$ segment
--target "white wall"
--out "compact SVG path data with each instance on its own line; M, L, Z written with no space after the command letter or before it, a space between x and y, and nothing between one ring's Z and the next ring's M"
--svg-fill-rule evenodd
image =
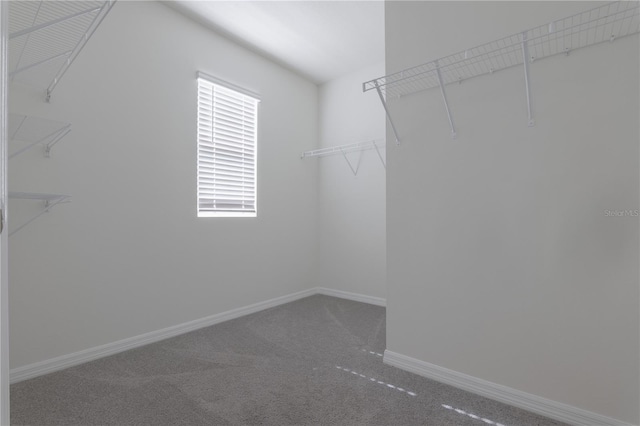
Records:
M320 212L319 233L320 248L318 285L364 295L386 298L386 254L385 169L375 150L347 154L354 167L359 167L355 176L342 155L307 159L319 162L319 176L318 199ZM384 75L384 64L376 64L351 73L324 84L319 89L319 137L322 148L385 138L385 118L384 111L376 94L362 92L362 83ZM380 146L380 153L384 159L386 155L384 146Z
M449 98L458 127L458 140L451 140L446 116L438 89L390 102L403 145L388 151L387 208L388 269L387 342L390 351L627 422L638 424L639 330L638 217L606 217L605 210L638 209L639 104L638 36L532 63L531 72L536 127L527 128L523 71L515 68L448 87ZM386 6L386 69L390 73L599 5L589 2L390 2Z
M317 164L300 160L300 152L317 147L317 86L203 28L157 2L118 2L54 92L51 105L43 102L42 92L15 85L11 87L10 110L73 123L73 131L53 149L53 158L45 160L37 149L10 162L10 188L21 191L67 193L73 196L73 203L59 206L10 238L11 367L15 368L309 288L316 274L317 242ZM258 170L258 219L196 218L196 104L196 73L198 69L261 94ZM24 208L14 202L14 212Z

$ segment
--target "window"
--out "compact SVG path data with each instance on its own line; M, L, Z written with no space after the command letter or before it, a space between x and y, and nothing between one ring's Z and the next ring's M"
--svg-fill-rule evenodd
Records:
M198 217L255 217L257 213L256 200L257 119L259 98L252 93L202 73L198 73L197 118L197 205Z

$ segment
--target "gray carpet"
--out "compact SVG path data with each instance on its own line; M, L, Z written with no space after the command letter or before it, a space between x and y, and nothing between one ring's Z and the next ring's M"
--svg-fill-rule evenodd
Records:
M385 348L385 308L324 296L313 296L301 300L55 373L12 385L11 390L11 420L14 425L347 425L398 425L471 426L562 425L557 422L420 377L383 364L381 355Z

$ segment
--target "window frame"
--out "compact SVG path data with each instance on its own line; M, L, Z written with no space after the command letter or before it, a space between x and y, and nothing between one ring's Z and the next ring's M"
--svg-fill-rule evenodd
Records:
M259 106L261 100L258 94L202 72L197 72L196 77L197 84L196 105L197 110L196 137L196 209L198 218L215 217L238 218L257 217L257 194L258 160ZM213 158L206 158L212 164L208 167L213 169L212 174L216 174L215 168L216 132L214 113L215 95L216 86L229 95L242 99L243 105L253 103L253 121L240 119L244 131L245 126L253 128L253 140L251 145L253 157L252 163L244 159L239 160L240 166L233 166L242 169L249 164L253 171L252 180L253 184L251 201L252 209L243 210L242 208L235 210L231 208L219 208L211 207L203 208L201 201L208 198L201 193L203 184L202 179L202 151L203 145L213 151ZM203 137L202 122L203 113L201 92L202 88L202 82L211 87L212 94L210 115L211 119L211 138ZM240 183L230 191L244 192L244 186ZM245 140L243 135L241 145L245 147ZM220 189L211 188L212 193ZM210 197L214 203L215 194ZM239 182L242 179L233 178Z

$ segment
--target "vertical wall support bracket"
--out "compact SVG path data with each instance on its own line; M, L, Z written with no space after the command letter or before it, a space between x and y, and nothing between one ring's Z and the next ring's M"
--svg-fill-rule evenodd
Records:
M437 75L440 89L450 125L451 131L451 135L452 139L457 139L457 133L448 102L439 65L437 61L435 61Z
M64 127L64 128L57 130L53 133L49 134L42 138L31 143L17 151L9 155L9 160L16 157L24 152L29 150L39 144L42 144L49 140L49 141L45 147L45 157L50 157L50 151L52 147L71 131L71 125L69 124Z
M70 125L69 125L63 129L62 130L54 139L45 146L45 157L50 159L51 155L51 151L52 147L56 144L63 138L71 131Z
M527 39L527 32L522 32L522 44L523 60L525 81L526 97L527 102L528 118L528 126L531 127L535 126L535 121L533 118L530 88L530 74L529 65L530 59L528 46Z
M376 90L379 96L386 114L388 120L390 124L394 134L396 142L396 146L400 144L400 142L397 131L394 124L390 114L384 97L378 82L376 80L375 83Z
M70 197L66 195L42 194L16 193L11 193L10 198L33 200L41 200L45 203L34 215L11 231L8 235L11 236L19 231L37 219L44 214L49 212L52 208L60 204L65 203L70 201Z
M383 158L377 145L376 141L373 141L373 145L380 160L382 164L386 171L386 164Z
M351 162L347 156L347 152L343 149L341 149L342 154L349 167L355 176L357 175L360 166L360 162L362 157L362 151L360 151L360 152L357 165L354 167Z

